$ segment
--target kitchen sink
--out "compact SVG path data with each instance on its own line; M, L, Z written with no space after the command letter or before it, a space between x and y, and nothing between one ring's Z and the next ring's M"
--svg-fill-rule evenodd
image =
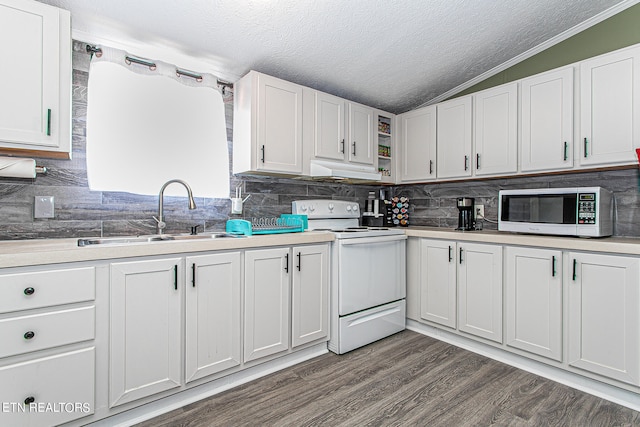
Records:
M223 232L216 232L206 233L207 232L195 235L187 234L171 234L151 235L135 236L113 237L82 238L78 239L78 246L82 247L95 245L112 244L149 243L147 242L170 241L197 240L203 240L223 238L240 238L246 236L240 235L236 235Z

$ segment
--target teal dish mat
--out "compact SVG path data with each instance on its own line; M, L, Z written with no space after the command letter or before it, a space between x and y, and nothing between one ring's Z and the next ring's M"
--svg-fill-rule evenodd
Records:
M249 236L261 234L276 234L283 233L302 232L308 228L307 215L283 214L279 217L266 218L236 219L231 219L226 222L226 232L232 234Z

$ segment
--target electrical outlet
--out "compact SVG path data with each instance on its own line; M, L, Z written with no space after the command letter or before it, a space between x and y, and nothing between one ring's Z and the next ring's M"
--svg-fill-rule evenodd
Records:
M475 206L475 217L478 218L484 218L484 205L480 204L476 205Z
M34 201L34 218L54 218L54 196L35 196Z

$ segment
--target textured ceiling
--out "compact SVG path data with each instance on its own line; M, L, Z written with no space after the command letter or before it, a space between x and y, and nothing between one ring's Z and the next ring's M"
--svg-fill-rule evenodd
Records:
M73 30L110 39L133 39L145 43L161 43L211 63L214 74L234 81L252 69L395 113L400 113L415 108L538 45L617 4L620 0L239 0L195 0L173 1L141 0L39 0L71 11Z

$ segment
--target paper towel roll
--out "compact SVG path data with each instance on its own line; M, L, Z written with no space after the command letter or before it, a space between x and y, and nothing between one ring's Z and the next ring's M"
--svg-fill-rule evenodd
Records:
M30 159L6 157L0 157L0 177L29 178L36 178L36 163L34 159Z

